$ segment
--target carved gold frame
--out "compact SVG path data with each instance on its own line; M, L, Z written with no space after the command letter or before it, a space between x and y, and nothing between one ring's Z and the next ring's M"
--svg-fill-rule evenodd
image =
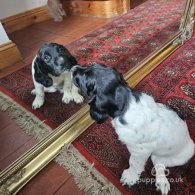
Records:
M82 108L70 118L62 124L40 142L33 147L4 170L0 174L0 194L15 194L32 178L51 161L58 155L61 148L65 145L71 143L75 139L83 132L94 122L91 118L88 111L89 109L88 104ZM193 32L195 13L195 0L187 0L184 13L179 30L169 41L162 46L159 50L152 53L135 67L127 72L124 76L128 84L133 87L139 82L165 59L174 51L189 39L191 38Z

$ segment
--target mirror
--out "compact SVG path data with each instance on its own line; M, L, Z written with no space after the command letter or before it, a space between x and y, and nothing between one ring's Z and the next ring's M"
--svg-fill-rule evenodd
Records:
M171 7L169 3L165 5L159 0L156 4L156 8L152 10L153 2L150 0L132 10L126 15L122 15L116 18L109 19L109 23L104 26L97 28L96 19L91 19L94 23L92 26L97 29L81 38L77 41L66 45L69 50L77 59L80 64L90 64L94 63L94 59L109 66L115 66L120 72L124 74L127 81L130 77L134 85L147 73L141 74L145 67L149 71L147 64L150 64L150 68L153 68L152 60L156 59L159 54L164 52L163 57L158 59L158 63L162 60L181 44L187 40L190 36L189 30L185 35L186 26L191 23L189 18L191 13L192 3L190 0L186 2L182 0L176 5ZM21 69L20 73L15 73L1 80L1 85L12 94L17 95L16 102L24 102L26 109L21 111L19 115L22 119L20 124L34 136L36 131L40 134L36 136L40 141L29 149L27 152L22 155L12 164L2 171L0 177L1 189L13 193L15 193L24 185L56 156L62 147L72 141L77 137L89 126L93 123L88 112L88 106L84 103L81 105L76 105L72 103L65 105L61 103L61 97L58 93L47 94L45 105L40 110L32 111L30 107L34 97L28 95L32 89L31 70L30 66ZM63 23L55 23L51 21L44 27L55 29L59 28L64 29ZM18 111L13 102L7 103L13 113L17 113ZM15 77L22 87L19 90L15 88L11 89L15 83ZM36 25L44 26L44 22ZM144 10L147 4L148 11ZM146 22L151 28L145 26ZM63 21L68 23L68 18ZM28 62L32 60L32 58L25 61ZM84 29L82 35L86 33ZM53 41L51 38L47 41ZM129 36L133 37L130 40ZM56 108L56 101L58 105ZM150 20L146 17L150 17Z

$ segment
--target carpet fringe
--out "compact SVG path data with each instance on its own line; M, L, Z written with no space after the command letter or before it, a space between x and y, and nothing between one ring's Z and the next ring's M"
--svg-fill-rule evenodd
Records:
M23 107L18 104L12 99L1 92L0 93L0 110L3 111L7 111L9 115L15 122L18 127L19 127L29 135L34 137L37 141L41 141L44 138L49 134L50 134L52 130L45 124L44 125L44 121L40 121L36 116L28 111Z
M88 195L121 195L120 191L100 173L94 168L94 164L90 164L79 152L72 144L69 145L62 148L59 154L54 160L56 162L69 172L74 178L75 182L79 188L79 189L84 191ZM41 141L44 138L51 133L52 129L43 122L45 121L40 121L36 116L28 111L23 107L18 104L12 99L1 92L0 93L0 111L7 111L10 117L15 121L17 126L18 126L29 135L34 137L37 141Z
M84 191L87 195L119 195L121 194L119 190L110 182L100 173L93 167L95 163L91 164L83 157L83 156L79 154L78 150L71 144L70 145L63 147L61 151L59 156L56 157L55 161L69 171L70 174L74 176L75 182L79 188L79 189Z

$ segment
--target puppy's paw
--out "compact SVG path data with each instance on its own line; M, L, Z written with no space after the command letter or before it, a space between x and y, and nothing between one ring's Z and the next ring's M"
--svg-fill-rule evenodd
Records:
M156 179L156 183L155 183L157 191L158 190L160 190L162 195L167 195L170 190L170 184L167 178L165 177L167 176L161 176L157 178Z
M47 87L49 88L44 87L44 92L51 93L56 92L58 90L56 88L52 86L53 87Z
M36 95L36 90L34 88L31 92L32 95Z
M120 180L120 181L123 186L126 185L131 186L137 183L139 179L140 176L136 173L130 170L130 167L129 169L125 169L122 174L122 176Z
M82 96L78 93L72 93L73 100L77 103L82 103L84 99L83 96Z
M34 101L33 100L32 108L35 109L40 108L44 103L44 98L40 97L36 97Z
M67 104L71 101L73 100L72 93L70 92L64 92L62 100L62 102Z

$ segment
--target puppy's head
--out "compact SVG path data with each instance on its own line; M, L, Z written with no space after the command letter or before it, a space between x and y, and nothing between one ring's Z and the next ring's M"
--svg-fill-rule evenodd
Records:
M128 90L129 90L123 78L115 69L98 64L93 65L85 67L78 66L80 65L75 66L71 69L72 71L73 81L76 86L80 88L83 93L88 99L88 103L90 106L90 112L91 116L96 122L101 123L105 121L109 117L116 118L114 117L121 116L126 111L127 107L128 97L129 95Z
M43 46L39 51L36 58L35 63L35 80L40 83L47 87L51 86L53 84L52 79L47 75L50 74L54 76L58 76L62 74L63 72L68 71L78 62L76 60L65 47L56 43L47 43L43 45Z

